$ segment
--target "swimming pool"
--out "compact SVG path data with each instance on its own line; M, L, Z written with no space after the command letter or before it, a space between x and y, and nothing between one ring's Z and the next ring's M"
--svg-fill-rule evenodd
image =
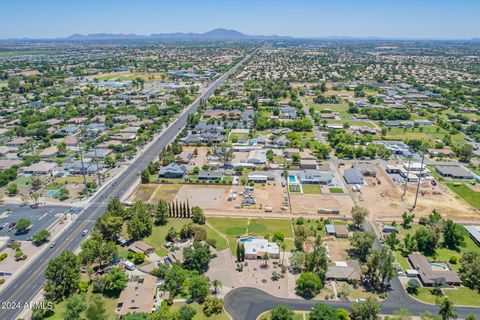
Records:
M290 184L294 183L298 183L297 178L296 176L292 175L291 174L288 178L288 180Z
M443 264L437 263L430 263L430 264L433 268L437 268L442 269L446 271L450 269L449 268Z
M244 243L248 242L252 242L255 237L251 236L247 236L249 237L244 237L240 239L239 238L239 242Z

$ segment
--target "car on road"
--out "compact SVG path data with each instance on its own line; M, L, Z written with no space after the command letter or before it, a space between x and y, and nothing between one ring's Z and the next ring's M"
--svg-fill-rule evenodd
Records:
M39 205L37 204L33 204L29 206L31 207L29 208L35 209L39 207Z
M354 302L364 302L367 300L364 298L358 298L354 300L356 301Z
M54 248L56 245L56 243L55 242L51 242L50 244L50 248Z
M83 230L82 235L82 236L86 236L87 235L89 231L87 229Z

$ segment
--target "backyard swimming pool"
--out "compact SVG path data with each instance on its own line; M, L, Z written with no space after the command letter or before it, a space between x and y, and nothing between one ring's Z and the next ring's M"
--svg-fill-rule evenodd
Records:
M430 265L431 265L433 269L441 269L445 271L449 270L449 268L443 264L439 263L430 263Z
M289 175L288 180L290 184L299 183L297 177L293 175Z
M239 238L239 242L244 243L248 242L252 242L255 237L251 236L247 236L249 237L244 237L240 239Z

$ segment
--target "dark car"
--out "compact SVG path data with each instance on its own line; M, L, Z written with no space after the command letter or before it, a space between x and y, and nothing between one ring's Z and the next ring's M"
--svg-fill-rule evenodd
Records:
M431 183L434 187L435 186L437 185L436 181L432 180Z

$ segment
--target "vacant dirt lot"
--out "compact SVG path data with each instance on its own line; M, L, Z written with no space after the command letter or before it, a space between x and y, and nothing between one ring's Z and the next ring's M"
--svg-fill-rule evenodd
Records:
M303 214L316 214L319 208L332 209L339 209L341 215L349 215L354 204L349 194L304 194L290 193L290 198L292 210L292 213Z

